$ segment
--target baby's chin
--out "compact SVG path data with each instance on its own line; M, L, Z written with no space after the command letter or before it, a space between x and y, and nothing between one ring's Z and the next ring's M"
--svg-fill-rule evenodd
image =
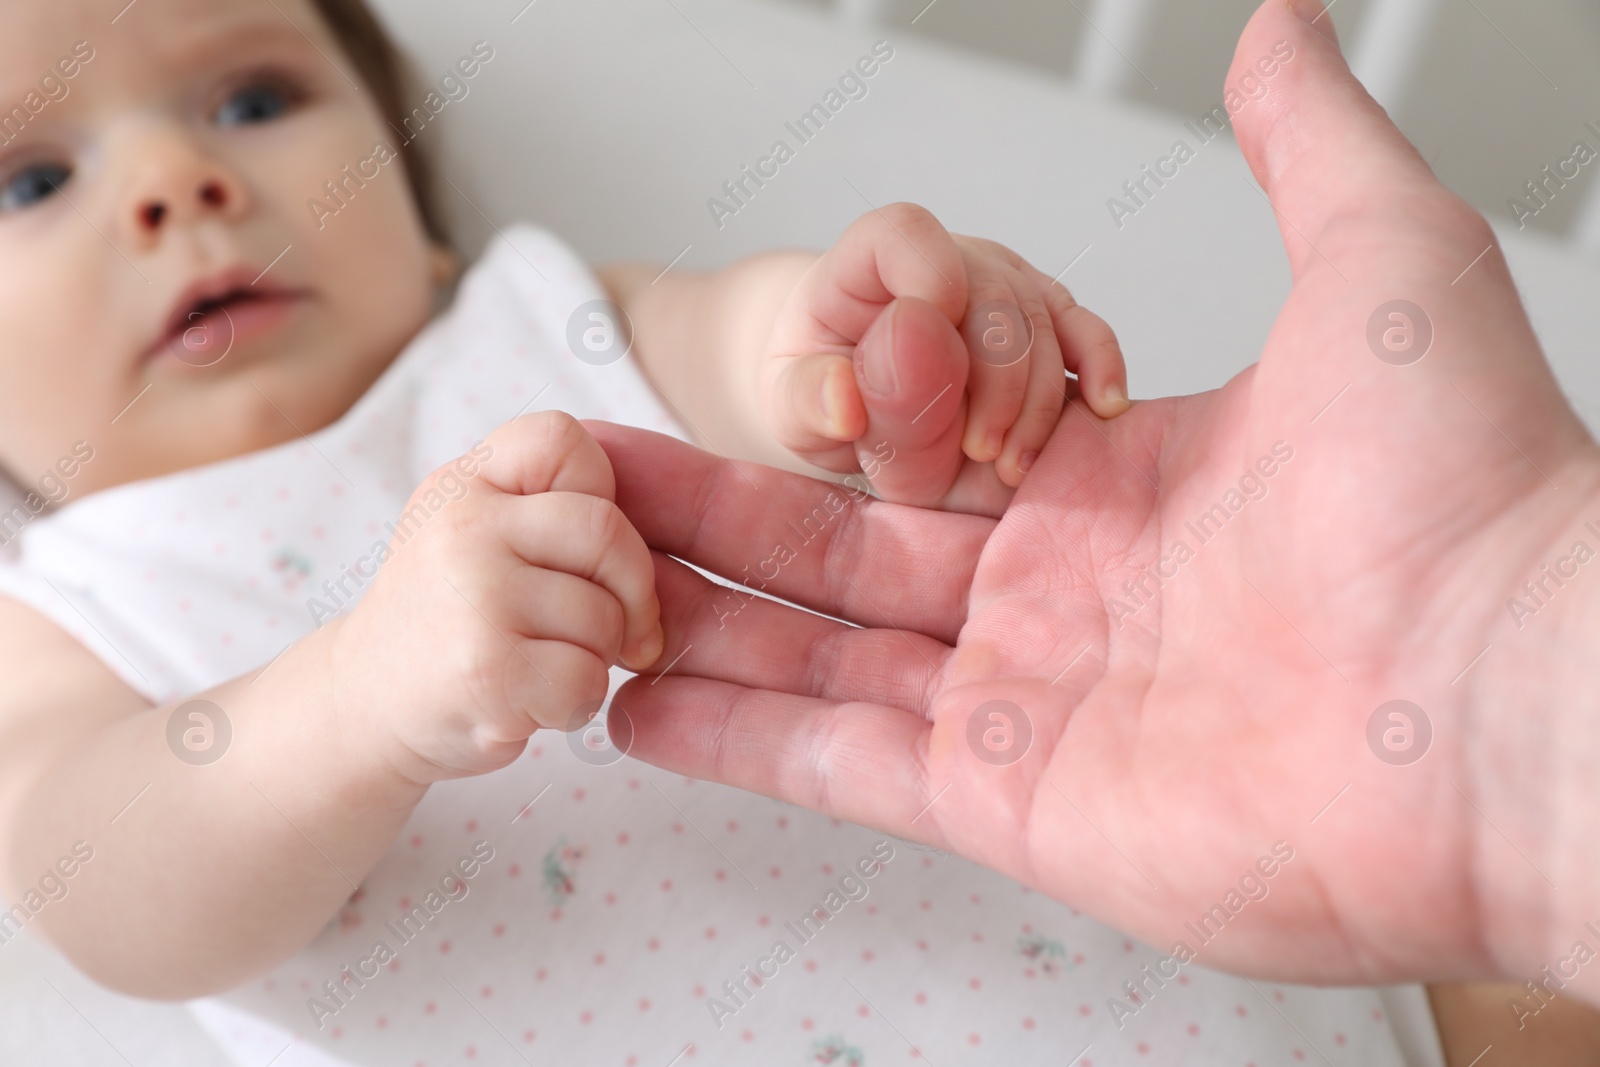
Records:
M200 369L166 355L168 366L151 368L148 391L125 412L100 451L109 461L96 465L94 490L221 462L306 438L336 422L348 412L395 357L354 357L350 346L330 345L325 337L320 344L296 346L258 344L236 349L218 364Z
M341 419L400 355L430 319L432 309L405 292L375 302L370 292L351 292L334 285L275 292L271 298L226 301L206 309L146 351L129 354L127 378L82 421L94 430L96 448L104 459L91 471L95 490L161 476L262 451L312 435Z

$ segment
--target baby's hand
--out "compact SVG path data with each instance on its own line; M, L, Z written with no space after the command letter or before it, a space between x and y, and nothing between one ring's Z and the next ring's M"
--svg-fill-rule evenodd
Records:
M606 697L610 664L642 669L655 661L663 646L651 556L641 537L616 507L613 468L597 443L576 420L558 411L526 415L495 430L473 453L436 471L415 491L369 593L348 616L336 621L333 670L340 729L371 741L402 775L421 784L496 770L512 762L539 727L573 728Z
M894 204L861 217L805 275L778 315L763 360L760 388L769 425L780 443L813 464L839 472L864 471L885 499L921 505L949 503L953 486L971 484L974 464L987 468L975 477L1015 489L1053 431L1069 395L1082 395L1095 414L1106 419L1128 409L1125 365L1115 336L1103 320L1078 305L1068 291L1005 247L987 240L949 234L929 212L912 204ZM994 494L969 491L958 494L966 499L992 499Z

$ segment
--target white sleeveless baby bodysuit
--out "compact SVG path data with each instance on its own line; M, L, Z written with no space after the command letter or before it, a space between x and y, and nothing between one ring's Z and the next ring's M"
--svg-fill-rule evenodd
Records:
M1171 961L1070 909L963 861L753 795L654 770L578 735L536 734L525 756L496 774L435 785L360 890L312 943L276 971L191 1009L242 1065L346 1064L396 1066L576 1064L594 1067L985 1065L1401 1065L1396 1033L1378 993L1251 983ZM342 576L360 572L421 478L524 410L555 409L682 434L635 368L599 302L606 294L585 265L548 232L523 225L509 230L465 277L453 308L427 328L342 419L304 439L203 467L93 493L30 521L0 560L0 593L25 601L62 626L149 700L167 705L266 665L334 610L349 610L362 585Z

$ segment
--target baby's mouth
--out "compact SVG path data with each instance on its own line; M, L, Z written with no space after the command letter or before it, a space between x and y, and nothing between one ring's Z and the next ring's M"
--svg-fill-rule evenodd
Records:
M156 359L169 355L191 366L210 366L224 359L237 343L268 333L282 324L306 296L304 292L244 285L236 285L180 304L168 321L163 333L147 354L147 358Z

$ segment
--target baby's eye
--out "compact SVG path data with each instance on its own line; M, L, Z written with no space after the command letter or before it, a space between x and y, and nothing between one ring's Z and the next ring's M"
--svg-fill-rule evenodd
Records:
M50 197L70 180L72 173L70 167L57 163L41 163L29 166L4 179L0 187L0 212L13 212L22 210Z
M252 84L234 92L223 104L215 117L218 124L225 127L237 125L269 122L278 118L288 111L293 102L293 93L285 88L269 84Z

